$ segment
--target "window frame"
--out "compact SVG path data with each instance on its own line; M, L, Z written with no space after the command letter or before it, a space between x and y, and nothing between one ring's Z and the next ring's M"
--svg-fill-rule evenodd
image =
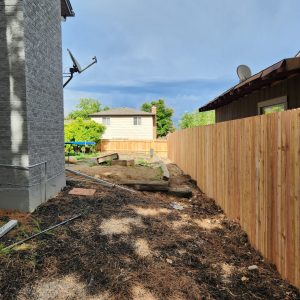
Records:
M134 126L138 126L142 125L142 117L140 116L134 116L133 119L133 124Z
M263 108L267 107L271 107L277 105L283 104L284 106L284 110L286 110L288 109L288 105L287 96L281 96L283 97L278 97L274 98L264 101L258 102L257 107L258 111L258 115L263 115Z
M111 118L109 117L102 117L102 124L105 125L110 125L111 124L110 121Z

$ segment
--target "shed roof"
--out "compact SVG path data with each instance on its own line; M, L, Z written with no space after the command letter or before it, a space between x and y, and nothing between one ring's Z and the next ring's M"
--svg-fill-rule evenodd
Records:
M269 67L252 76L246 80L236 85L214 99L198 109L202 112L216 109L242 97L254 91L278 81L284 80L290 76L299 73L300 75L300 57L296 57L294 58L290 58L284 59Z
M122 108L116 108L108 110L95 113L88 115L92 117L103 116L153 116L156 114L147 112L137 110L130 108L124 107L120 107Z
M70 0L61 0L61 16L64 17L71 17L75 16L75 14L72 8L72 6L70 2Z

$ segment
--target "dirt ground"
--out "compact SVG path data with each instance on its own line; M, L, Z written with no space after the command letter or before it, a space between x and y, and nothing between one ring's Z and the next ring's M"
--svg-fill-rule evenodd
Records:
M1 299L35 300L68 299L131 299L135 300L172 299L300 299L300 292L282 279L273 266L264 261L261 255L249 245L247 236L239 225L227 219L222 210L215 202L193 187L193 195L191 199L176 198L158 193L134 193L105 187L86 181L69 181L67 188L56 197L39 207L33 214L20 217L22 225L0 240L3 247L82 212L82 217L66 225L41 236L9 252L0 251L0 287ZM169 165L172 179L170 184L194 186L188 176L184 176L176 166ZM67 195L74 186L96 189L96 195L87 197ZM183 210L176 210L170 206L174 202L182 206ZM9 218L2 211L0 220L5 221ZM252 270L247 268L255 264L258 269Z
M121 166L113 166L99 165L95 164L93 159L88 159L79 161L75 164L66 165L67 168L87 174L96 178L104 179L114 183L118 183L134 181L144 181L148 182L160 180L162 175L161 170L157 164L155 164L156 159L150 160L146 155L130 155L120 154L120 160L135 160L136 165L131 167ZM139 163L144 164L146 165L139 165Z

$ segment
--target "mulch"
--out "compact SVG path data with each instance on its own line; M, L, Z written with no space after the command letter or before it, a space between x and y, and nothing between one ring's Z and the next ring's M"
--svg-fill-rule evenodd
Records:
M57 299L54 291L48 291L43 295L37 291L42 282L50 282L72 276L78 280L78 286L84 286L86 298L95 299L236 299L300 299L300 292L294 287L280 277L275 267L264 260L260 253L251 247L246 234L237 223L228 220L219 206L194 187L194 196L190 199L180 199L158 193L132 193L116 189L110 189L85 181L69 181L67 186L59 195L40 206L15 231L0 240L3 247L34 233L58 223L79 213L84 213L81 218L41 236L27 243L27 247L0 254L0 299ZM121 220L128 231L105 234L100 226L107 220ZM94 196L85 196L67 195L73 187L97 189ZM152 255L141 255L135 245L138 240L147 243ZM70 292L69 296L63 296L59 299L82 299L82 296ZM185 208L181 211L172 209L170 204L176 202ZM195 220L205 221L211 228L200 227ZM247 270L250 265L258 265L257 270ZM141 298L134 292L137 286L141 292ZM185 177L177 181L184 182Z

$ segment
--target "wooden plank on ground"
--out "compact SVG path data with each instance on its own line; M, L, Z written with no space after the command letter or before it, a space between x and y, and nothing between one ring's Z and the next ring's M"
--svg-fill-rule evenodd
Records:
M98 163L99 164L110 161L117 160L119 159L119 157L118 153L111 153L113 154L109 154L98 157L96 159Z
M120 182L119 184L128 186L137 190L142 191L168 191L169 189L168 182L164 181L149 181L145 182L141 181L128 181L126 182Z
M168 191L168 194L174 196L182 198L191 198L193 194L192 195L192 190L189 188L174 188L170 187Z

